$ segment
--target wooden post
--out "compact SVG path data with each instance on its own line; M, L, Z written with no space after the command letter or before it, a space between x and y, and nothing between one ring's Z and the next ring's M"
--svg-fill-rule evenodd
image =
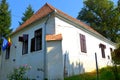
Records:
M98 67L97 56L96 52L95 54L95 58L96 66L96 77L97 75L96 80L99 80L99 76Z

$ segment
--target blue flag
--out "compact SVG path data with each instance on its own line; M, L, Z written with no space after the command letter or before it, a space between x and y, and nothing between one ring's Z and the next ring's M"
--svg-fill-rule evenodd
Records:
M3 52L7 47L8 45L8 41L4 38L3 39L2 48Z

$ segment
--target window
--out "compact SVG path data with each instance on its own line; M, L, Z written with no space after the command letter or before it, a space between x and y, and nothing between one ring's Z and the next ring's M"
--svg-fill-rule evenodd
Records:
M111 47L110 50L111 54L113 51L113 49Z
M35 44L36 50L41 50L42 48L42 29L38 29L40 30L36 30L35 33Z
M23 55L28 53L28 35L27 34L23 34L23 42L22 53Z
M33 36L35 37L31 39L31 52L41 50L42 48L42 29L37 29L39 30L36 30L34 34L36 34Z
M110 59L110 56L108 54L108 59Z
M35 51L35 38L32 38L31 41L31 52Z
M86 45L86 40L85 35L80 34L80 39L81 51L82 52L86 53L87 52Z
M5 59L9 59L10 55L10 47L11 46L7 47L6 52Z
M106 46L103 44L99 44L100 49L101 47L102 58L105 58L105 50Z

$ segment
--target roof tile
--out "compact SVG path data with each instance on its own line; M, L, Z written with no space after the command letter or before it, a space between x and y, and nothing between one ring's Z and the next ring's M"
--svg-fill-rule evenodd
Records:
M52 35L46 35L46 41L51 41L62 40L62 35L60 34L54 35L56 34Z

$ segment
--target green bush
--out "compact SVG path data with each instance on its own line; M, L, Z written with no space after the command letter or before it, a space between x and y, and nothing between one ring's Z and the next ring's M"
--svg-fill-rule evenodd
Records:
M100 74L99 76L100 80L115 80L114 74L112 68L113 67L107 67L100 69L100 72L99 70Z
M29 78L25 76L26 71L30 69L31 67L26 64L27 65L21 66L19 67L14 69L13 72L8 75L8 79L11 80L31 80Z

